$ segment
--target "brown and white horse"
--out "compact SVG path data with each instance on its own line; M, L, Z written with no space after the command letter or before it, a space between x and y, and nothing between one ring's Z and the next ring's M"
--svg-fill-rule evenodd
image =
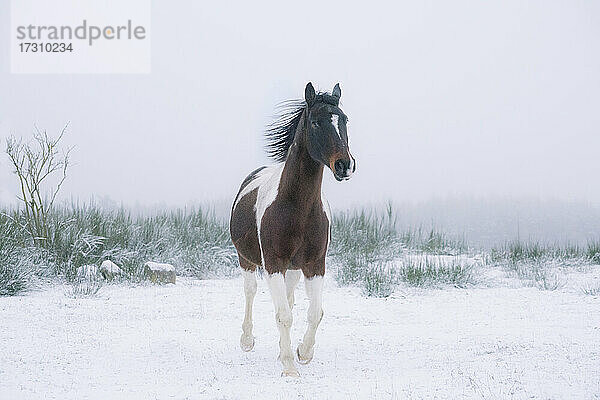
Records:
M355 161L349 151L347 132L347 117L338 105L342 93L338 83L331 93L316 93L310 82L305 89L305 100L286 103L285 114L267 130L268 151L279 163L253 171L243 182L233 204L230 226L231 239L237 250L240 264L243 270L246 304L240 344L243 351L251 351L254 346L252 315L253 300L257 290L256 267L262 265L268 274L267 281L275 308L276 320L280 335L280 360L283 365L283 376L299 376L291 347L290 331L294 301L294 290L302 273L305 278L306 292L310 302L308 313L308 328L296 352L299 363L306 364L313 358L316 330L323 316L322 305L323 278L325 271L325 259L330 237L330 216L328 203L322 196L321 190L324 166L329 167L338 181L349 179L355 170Z

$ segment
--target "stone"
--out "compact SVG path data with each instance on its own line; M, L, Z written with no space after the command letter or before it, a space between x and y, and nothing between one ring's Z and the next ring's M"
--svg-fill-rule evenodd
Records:
M176 284L176 276L175 269L172 265L168 264L152 262L149 261L144 264L144 274L151 282L156 283L171 283Z
M123 274L123 272L120 267L113 262L109 260L104 260L106 261L103 261L99 269L100 272L105 279L110 280L114 279L114 278Z

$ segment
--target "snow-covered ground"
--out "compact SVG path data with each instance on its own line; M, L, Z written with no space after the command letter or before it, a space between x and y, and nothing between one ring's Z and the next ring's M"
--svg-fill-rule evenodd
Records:
M488 284L468 289L398 289L390 299L365 298L357 288L340 288L331 280L326 280L324 318L318 333L314 361L299 368L301 378L281 378L278 360L278 335L271 301L264 281L260 281L255 304L255 349L245 354L238 347L243 311L242 279L203 281L179 278L177 285L145 286L106 285L94 298L74 299L65 295L66 287L53 287L16 297L0 298L0 399L364 399L481 398L600 399L600 299L566 286L554 292L528 287ZM304 331L307 303L300 283L295 303L293 337L294 347Z

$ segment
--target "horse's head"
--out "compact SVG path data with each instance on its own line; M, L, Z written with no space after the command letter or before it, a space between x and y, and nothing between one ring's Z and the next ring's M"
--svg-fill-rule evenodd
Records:
M332 171L337 181L349 180L356 168L355 160L349 150L347 131L347 115L338 107L341 94L339 83L335 85L331 94L325 93L316 93L310 81L305 88L305 98L307 105L307 148L310 155L314 160L328 166Z

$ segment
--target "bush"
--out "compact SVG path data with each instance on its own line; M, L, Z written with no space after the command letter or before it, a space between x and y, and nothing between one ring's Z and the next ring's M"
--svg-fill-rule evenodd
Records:
M50 137L46 131L41 131L36 127L33 134L33 143L27 143L12 136L6 139L6 153L13 168L13 172L17 178L21 191L19 197L22 203L26 217L23 221L22 227L27 230L31 238L37 246L43 247L47 246L49 231L48 218L52 210L54 202L59 191L66 178L71 148L61 152L61 141L67 129L68 123L56 138ZM53 177L58 180L54 185L50 183Z

